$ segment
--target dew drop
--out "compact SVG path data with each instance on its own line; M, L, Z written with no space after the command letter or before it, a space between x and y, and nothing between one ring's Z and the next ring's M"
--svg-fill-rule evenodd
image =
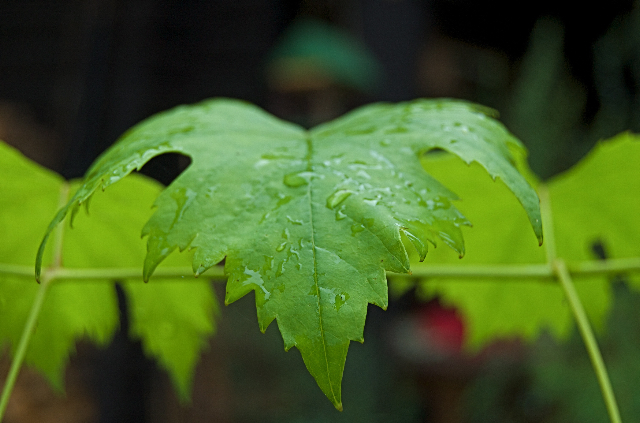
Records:
M361 224L355 224L351 226L352 237L353 236L357 236L355 235L365 230L365 227Z
M303 225L303 221L295 219L287 215L287 220L291 223L295 225Z
M286 247L287 246L287 242L283 242L275 248L277 252L282 252Z
M245 267L243 274L249 276L242 283L244 286L249 285L255 288L260 289L262 295L256 295L256 301L259 305L263 305L267 301L268 301L270 296L270 292L266 289L264 285L264 281L259 273Z
M302 186L308 184L308 179L304 177L301 173L291 173L293 174L289 174L285 175L284 180L284 184L288 186L293 188Z
M258 169L263 167L271 163L271 160L263 159L259 159L254 165L255 168Z
M174 219L172 223L171 227L175 226L175 224L183 218L185 212L189 206L196 197L198 193L188 188L180 187L174 191L170 192L171 199L172 197L176 203L176 209Z
M262 268L263 274L272 269L273 267L274 261L274 257L273 257L265 255L263 257L265 262Z
M291 196L285 195L281 193L278 194L278 199L277 206L279 207L290 202L292 198Z
M377 197L373 199L364 199L363 202L368 205L371 206L376 206L378 203L380 199L380 197Z
M335 297L335 303L336 311L339 311L340 309L346 302L350 297L348 293L340 293L342 294L337 294Z
M349 197L353 192L345 189L342 189L335 192L328 197L326 204L328 208L333 209L336 207Z
M212 198L218 189L218 186L213 186L208 188L205 195L209 198Z
M288 258L290 258L293 256L295 256L299 261L300 259L300 255L298 251L292 247L288 249Z
M371 179L371 177L367 172L363 170L359 170L356 175L364 179Z
M343 208L340 209L336 210L335 217L337 222L338 221L345 219L348 216L344 213Z

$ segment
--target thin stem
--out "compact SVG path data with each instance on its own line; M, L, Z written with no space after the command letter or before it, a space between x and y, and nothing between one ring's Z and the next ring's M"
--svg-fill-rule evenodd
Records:
M610 380L599 349L593 332L589 323L583 306L581 302L566 266L563 260L559 259L554 262L554 269L566 296L571 310L573 314L584 342L593 367L596 374L610 419L611 423L621 423L621 418Z
M52 274L46 272L41 280L41 284L37 292L33 303L12 361L0 399L0 421L2 421L12 392L22 365L39 316L49 287L53 280ZM64 231L64 226L60 224L55 233L52 268L59 268L62 264L62 254ZM68 200L69 194L69 182L64 182L60 188L58 208L62 207Z
M597 378L610 419L611 423L621 423L620 414L606 368L585 311L576 290L566 264L563 260L557 258L552 210L547 186L541 185L538 190L542 217L544 226L547 262L551 265L555 274L564 292L585 345ZM596 266L592 266L590 270L595 270Z
M411 274L394 274L394 277L415 278L471 278L475 279L490 278L539 279L547 279L551 280L553 277L553 270L546 264L527 264L523 265L448 265L434 265L426 266L414 269Z
M598 261L587 261L571 264L567 264L570 274L575 275L615 274L617 273L634 272L640 271L640 257L632 257L634 258L609 259Z
M97 279L120 280L124 279L131 280L138 280L142 282L142 268L122 268L84 269L75 269L61 268L55 270L55 279ZM178 267L174 268L158 268L155 270L151 281L155 278L195 278L193 271L190 267ZM224 276L224 270L222 266L213 266L200 277L220 279Z
M4 385L0 399L0 421L2 421L10 397L26 354L27 349L37 321L42 308L43 303L51 281L45 273L40 285L28 316L27 321L23 329L22 334L12 361L11 366Z
M34 279L34 273L33 266L29 266L8 264L0 263L0 275L6 276L23 277L28 278L32 280Z
M556 276L549 264L497 264L495 265L431 265L413 270L412 274L394 274L393 277L412 278L427 278L431 277L446 278L498 278L521 279L533 279L555 281ZM86 280L107 279L111 280L124 279L134 280L141 279L141 268L59 268L46 270L51 274L51 280ZM567 264L568 271L574 278L584 276L614 274L629 272L640 272L640 257L612 259L600 261L586 261ZM160 267L155 270L154 278L193 278L193 270L189 267ZM0 263L0 275L5 275L33 280L33 266L4 264ZM204 277L220 280L224 278L224 270L222 266L215 266L204 272Z

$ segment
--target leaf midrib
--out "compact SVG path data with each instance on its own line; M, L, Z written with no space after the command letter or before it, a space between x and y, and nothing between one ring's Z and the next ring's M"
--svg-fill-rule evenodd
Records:
M326 341L324 331L322 315L322 310L320 294L320 289L318 279L317 262L315 236L315 230L313 208L312 191L313 175L308 182L307 194L309 207L309 215L311 231L311 239L313 263L313 274L316 291L317 302L319 323L320 330L327 375L329 386L334 404L338 403L333 387L329 365ZM307 162L307 171L313 173L313 164L312 160L313 152L313 145L311 137L307 134L307 154L305 158Z

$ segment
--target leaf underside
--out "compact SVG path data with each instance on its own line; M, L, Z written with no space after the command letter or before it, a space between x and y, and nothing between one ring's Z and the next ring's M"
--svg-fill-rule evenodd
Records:
M49 233L71 210L71 215L99 188L106 188L161 153L175 152L189 156L193 163L157 197L155 213L142 230L148 241L143 273L146 281L157 267L174 249L194 249L192 268L198 275L224 259L228 279L225 303L229 304L254 290L260 329L264 331L275 318L287 349L296 346L318 385L336 407L342 409L340 385L350 340L361 342L368 303L386 308L388 300L385 271L409 273L409 260L401 238L409 238L423 260L429 244L445 243L462 256L465 252L460 227L469 223L450 201L458 198L422 169L419 158L431 149L444 149L462 158L466 163L479 162L493 178L501 178L523 206L540 243L542 239L538 200L534 190L515 169L510 149L522 149L521 144L479 106L448 100L422 100L398 104L374 104L308 131L275 118L256 107L236 100L214 99L192 106L184 106L153 116L130 130L89 169L83 186L50 224Z

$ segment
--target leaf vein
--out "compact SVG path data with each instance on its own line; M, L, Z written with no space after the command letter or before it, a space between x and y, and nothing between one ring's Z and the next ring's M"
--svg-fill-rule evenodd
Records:
M307 193L309 208L309 215L311 231L311 240L313 260L313 274L317 300L319 324L324 355L327 373L327 377L334 403L338 400L336 397L331 379L326 342L322 318L322 310L320 294L320 289L318 280L317 259L315 237L315 229L313 215L313 205L311 189L313 178L309 181ZM313 150L312 140L309 137L307 140L307 170L311 173L313 170L312 160Z

